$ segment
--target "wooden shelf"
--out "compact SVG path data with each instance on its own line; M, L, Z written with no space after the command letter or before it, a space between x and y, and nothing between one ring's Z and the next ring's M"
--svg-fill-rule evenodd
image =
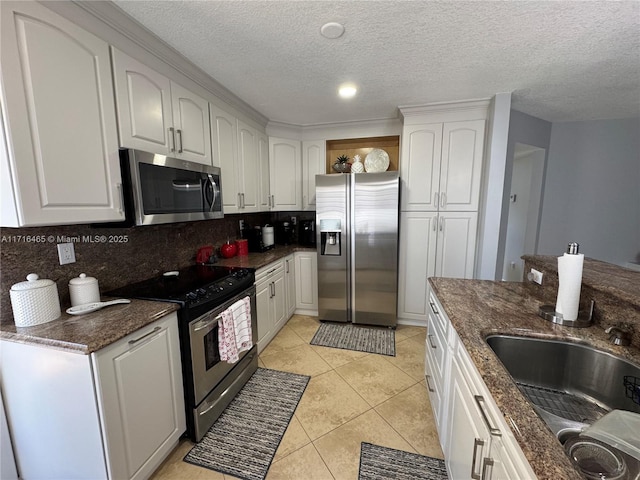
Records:
M333 170L332 166L340 155L347 155L349 158L349 163L352 163L354 155L360 155L362 163L364 163L366 156L372 149L377 148L384 150L388 153L390 160L388 171L397 171L399 164L399 136L386 136L382 137L371 137L352 139L327 140L326 145L326 174L337 173Z

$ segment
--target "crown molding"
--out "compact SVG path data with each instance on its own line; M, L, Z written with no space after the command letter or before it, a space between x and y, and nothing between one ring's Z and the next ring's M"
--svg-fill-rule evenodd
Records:
M241 99L162 40L149 30L127 14L112 2L103 0L96 1L78 0L72 0L73 4L81 8L132 42L171 67L221 100L238 110L263 126L267 124L268 118ZM59 2L44 2L46 4Z
M399 110L404 120L405 125L421 123L428 117L428 121L455 121L458 116L463 120L479 119L486 119L491 101L491 98L484 98L450 102L442 102L420 105L398 106Z

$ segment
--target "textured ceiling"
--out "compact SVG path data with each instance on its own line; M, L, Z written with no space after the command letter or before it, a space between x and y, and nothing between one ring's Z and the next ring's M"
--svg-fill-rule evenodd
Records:
M449 1L246 1L116 1L118 6L270 120L299 125L398 117L397 106L490 97L498 92L512 92L512 108L549 121L572 121L640 116L640 1L475 1L471 2ZM320 27L331 20L345 24L345 35L332 41L320 36ZM347 101L336 98L337 85L346 81L356 82L361 90L355 98Z

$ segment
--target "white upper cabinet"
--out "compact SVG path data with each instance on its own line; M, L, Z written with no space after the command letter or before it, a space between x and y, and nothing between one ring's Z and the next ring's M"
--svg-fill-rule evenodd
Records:
M208 165L212 165L211 135L208 104L206 100L136 60L116 49L112 48L115 85L120 138L120 146L128 148L133 148Z
M10 227L115 221L124 219L122 201L117 132L108 44L36 2L0 2L1 14L2 99L6 145L1 155L2 225Z
M301 141L271 137L269 139L269 150L271 205L272 211L281 211L302 210L302 191L301 193L302 182Z
M438 211L438 192L440 180L440 162L442 150L442 136L443 126L441 122L434 124L412 125L404 128L402 139L402 149L400 170L403 185L402 200L402 211Z
M478 207L483 154L485 120L467 121L421 124L412 124L404 127L403 131L401 165L400 169L403 183L402 211L476 211Z
M315 177L318 174L325 174L326 144L326 140L319 140L315 141L302 141L302 210L316 210Z
M238 159L242 169L243 174L241 179L243 187L241 193L241 200L240 211L245 213L258 211L258 193L259 189L258 176L260 172L260 168L258 154L258 132L254 129L240 120L237 120L238 138Z
M485 120L480 120L445 123L443 129L442 156L440 171L440 211L477 211L479 202L484 142Z
M262 133L258 133L258 152L259 174L258 180L259 184L258 202L260 211L270 211L270 182L269 159L269 141L267 135Z
M260 182L261 171L268 168L268 142L265 135L224 110L210 103L210 115L214 166L221 167L223 208L225 214L258 212L262 202L267 202L268 192L261 197L264 184ZM269 206L264 206L265 211Z

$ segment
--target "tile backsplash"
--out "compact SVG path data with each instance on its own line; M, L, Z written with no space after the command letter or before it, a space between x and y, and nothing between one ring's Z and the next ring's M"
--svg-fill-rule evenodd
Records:
M222 219L183 223L122 228L100 228L84 224L64 226L16 228L1 228L0 261L0 317L2 322L12 322L13 318L9 292L12 285L25 280L28 273L36 273L42 278L53 279L57 285L62 309L70 307L68 281L82 273L97 278L102 292L151 277L165 271L179 269L194 263L197 249L205 244L218 247L228 239L233 240L240 238L239 220L244 220L247 225L263 225L272 221L271 213L263 213L236 215L227 215ZM56 243L74 242L76 263L59 265Z

